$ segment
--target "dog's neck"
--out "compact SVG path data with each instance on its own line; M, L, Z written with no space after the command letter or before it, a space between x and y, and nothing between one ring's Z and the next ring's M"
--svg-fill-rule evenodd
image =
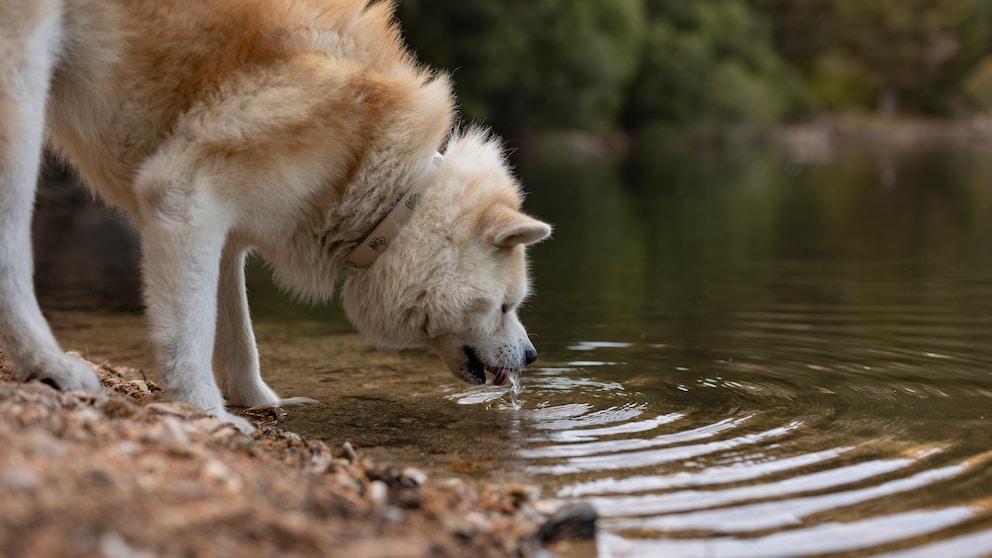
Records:
M431 158L424 166L411 185L384 217L345 258L346 263L353 268L359 269L369 267L386 250L410 218L422 195L437 177L444 157L436 151Z

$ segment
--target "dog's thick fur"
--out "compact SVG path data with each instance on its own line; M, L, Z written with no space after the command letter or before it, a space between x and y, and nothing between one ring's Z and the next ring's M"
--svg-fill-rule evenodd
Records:
M224 401L243 406L277 404L280 398L261 380L242 273L247 252L255 250L270 263L279 282L307 299L329 298L344 257L404 194L436 150L443 147L445 162L411 218L387 251L369 268L349 271L343 287L344 306L361 333L383 346L431 345L457 376L473 383L484 383L486 369L501 375L522 368L537 356L514 312L528 292L524 246L547 237L550 227L521 213L521 191L508 169L499 144L480 131L452 132L455 116L448 77L417 65L402 45L389 2L347 0L0 0L0 344L20 380L39 379L66 389L98 390L97 379L87 366L61 351L38 307L32 284L30 224L40 154L46 137L101 198L129 214L140 229L148 320L167 386L175 396L248 429L246 422L225 412Z

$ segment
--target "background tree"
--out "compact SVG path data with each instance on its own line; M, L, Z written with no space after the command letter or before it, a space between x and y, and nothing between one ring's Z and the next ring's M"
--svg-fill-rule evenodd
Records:
M401 0L398 10L408 41L426 63L453 71L463 117L487 123L503 131L555 129L658 131L668 134L715 136L730 130L765 131L789 119L811 118L821 114L874 111L929 116L951 116L992 109L992 0L486 0Z
M561 128L602 129L614 126L637 61L642 42L644 16L642 0L482 0L470 2L459 0L408 1L400 4L398 12L410 43L426 62L454 71L463 114L469 119L484 120L499 128Z
M805 74L808 98L813 109L839 109L873 105L882 113L907 112L929 114L949 114L962 106L962 89L969 76L990 52L990 0L874 0L870 2L859 0L751 0L751 5L772 23L776 47L785 58Z
M706 2L687 0L649 0L646 5L649 23L637 76L628 93L624 124L629 128L665 128L706 134L728 127L766 128L778 122L785 111L796 88L789 71L772 48L771 35L764 21L757 17L745 2L738 0L710 0Z

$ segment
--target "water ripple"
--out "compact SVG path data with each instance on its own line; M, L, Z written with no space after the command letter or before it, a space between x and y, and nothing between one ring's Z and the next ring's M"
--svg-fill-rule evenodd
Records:
M633 434L650 431L662 426L675 422L685 417L685 413L671 413L641 420L632 420L611 426L570 430L563 430L559 428L548 428L548 423L537 423L535 427L545 430L551 429L557 431L550 434L543 434L534 438L553 442L564 443L580 442L625 434ZM534 419L536 414L532 414Z
M620 479L610 478L581 482L559 489L558 496L562 498L587 496L610 493L629 493L667 490L681 488L745 482L801 468L820 464L838 458L855 448L830 448L832 449L780 458L770 458L764 461L750 460L743 461L727 466L715 466L696 471L682 471L667 475L630 476Z
M756 433L743 435L727 440L719 440L698 444L684 445L668 448L621 452L568 458L554 465L540 466L532 466L527 469L533 474L552 474L556 475L586 471L598 471L623 470L651 467L739 448L750 445L754 445L792 433L801 428L802 423L797 421L783 426Z
M587 499L604 515L617 517L633 513L637 515L653 515L733 505L745 501L770 499L823 490L836 489L842 486L857 483L894 472L912 465L915 461L908 459L872 461L821 471L757 485L749 485L721 490L686 490L664 494L655 494L636 496L602 497Z
M899 513L849 522L832 522L802 529L786 530L758 538L713 537L702 539L661 539L641 540L606 534L600 538L600 556L634 558L664 556L668 558L693 558L703 556L743 558L767 558L821 555L869 549L886 544L935 532L962 524L975 516L975 510L965 507L953 507L942 509ZM986 556L989 549L988 537L982 536L976 541L987 545L984 550L979 547L964 550L962 554L951 554L956 557ZM961 548L961 544L954 544L951 548ZM934 556L927 553L915 556Z
M723 508L690 512L677 515L664 515L635 520L619 520L609 521L611 528L621 530L647 529L666 532L677 531L707 531L715 533L733 533L738 534L776 529L799 524L812 515L923 487L952 478L963 473L967 467L964 463L925 471L904 479L898 479L859 489L840 490L817 496L800 497L775 501L766 501Z
M736 428L751 418L751 415L737 418L730 418L711 424L667 434L663 434L649 439L639 438L619 440L611 440L550 446L521 451L521 456L531 458L557 458L587 456L602 454L621 457L631 455L619 453L648 448L665 446L708 438L724 431ZM671 421L661 422L665 424Z

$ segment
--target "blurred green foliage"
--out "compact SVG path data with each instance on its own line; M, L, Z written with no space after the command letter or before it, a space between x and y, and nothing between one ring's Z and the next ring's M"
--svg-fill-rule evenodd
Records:
M469 119L487 121L500 128L539 128L554 127L596 129L613 127L625 98L625 92L636 68L643 39L642 0L481 0L403 1L399 9L407 38L424 61L453 71L463 112Z
M802 74L806 84L805 101L811 110L855 108L880 111L887 114L902 113L945 116L988 107L976 106L965 92L966 83L980 64L992 54L992 1L987 0L750 0L749 5L772 23L777 52Z
M775 124L783 115L794 89L789 72L771 47L771 36L766 26L743 2L735 0L711 0L703 2L687 0L647 0L644 5L648 26L635 79L626 92L627 101L622 123L628 128L663 127L706 134L727 127L748 126L762 128Z
M874 112L935 116L959 115L992 109L992 0L574 0L401 0L397 9L408 40L423 61L453 72L463 115L469 120L486 122L501 130L565 129L654 131L708 135L734 130L765 130L788 119L835 112Z

